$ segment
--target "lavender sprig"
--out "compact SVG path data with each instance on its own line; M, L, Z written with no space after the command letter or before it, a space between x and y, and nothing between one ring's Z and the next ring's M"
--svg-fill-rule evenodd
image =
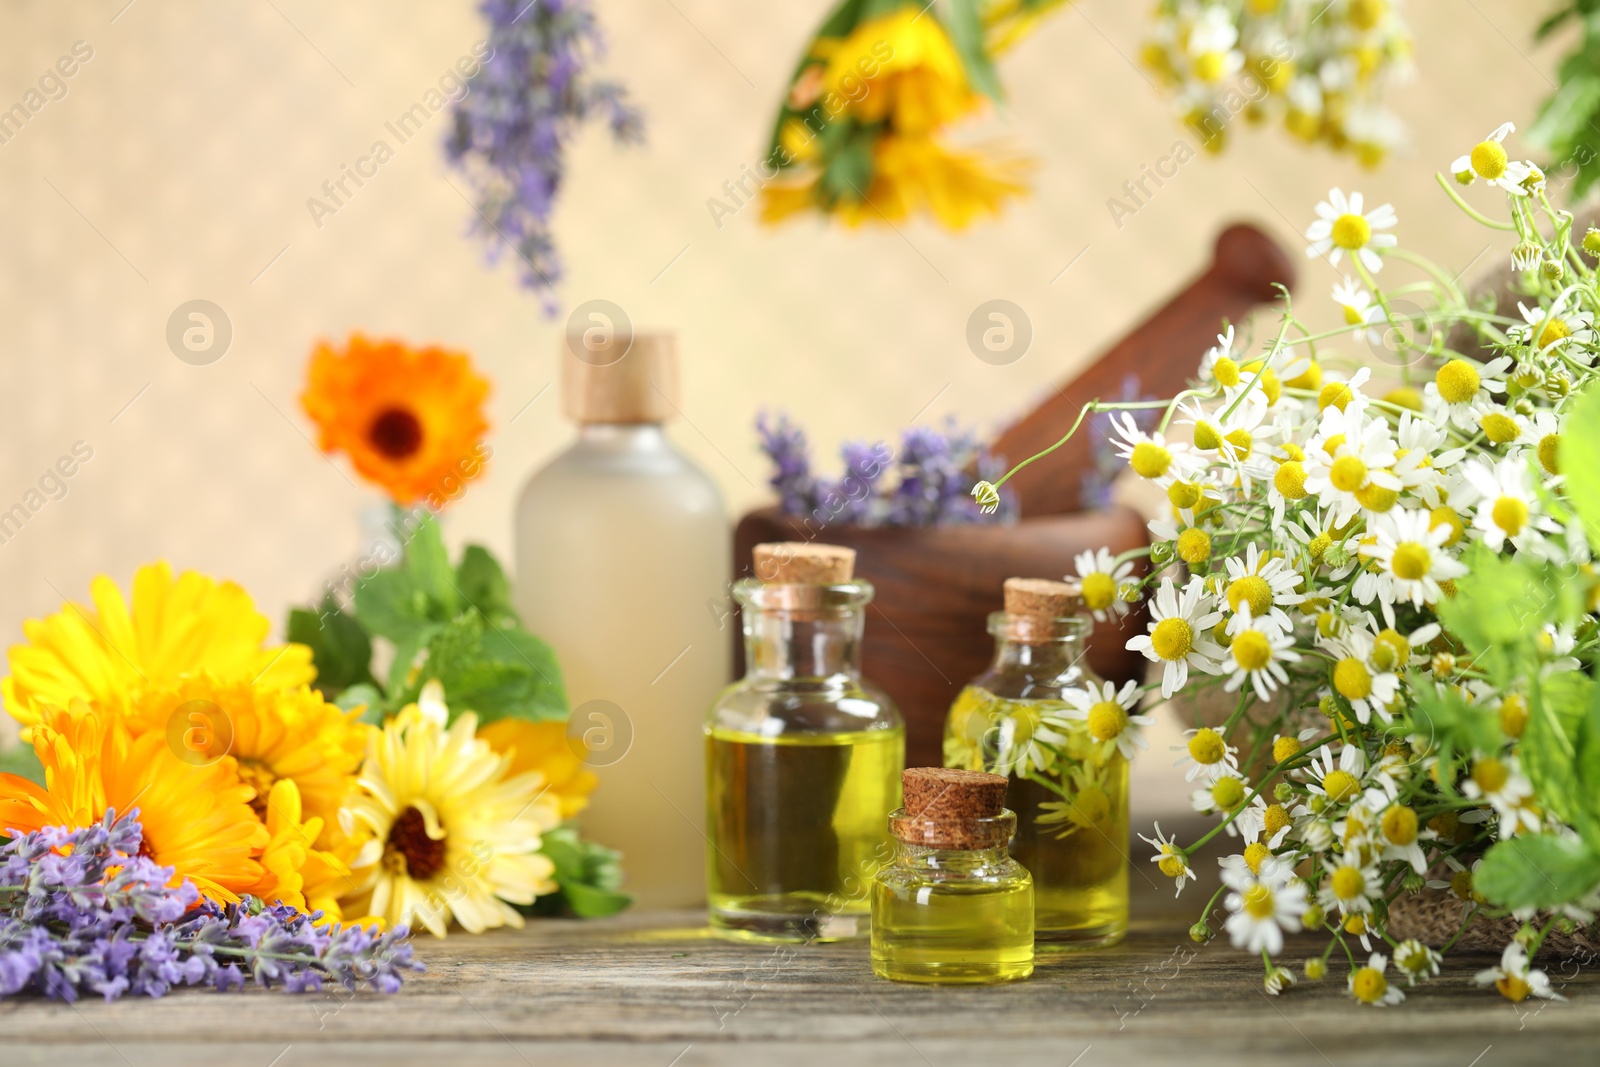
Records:
M174 871L139 854L143 831L135 809L119 820L111 809L99 824L75 831L54 827L17 835L0 847L0 996L29 990L72 1002L83 992L97 992L109 1000L125 994L160 996L179 985L211 984L220 991L244 986L247 976L258 985L282 984L290 993L319 989L329 981L353 990L363 982L382 993L398 991L403 971L420 971L404 926L377 935L358 926L316 925L320 912L307 915L283 904L268 906L248 896L242 904L222 906L203 900L189 880L171 886Z
M508 246L520 257L522 284L546 297L546 313L554 314L551 291L564 272L549 229L552 207L563 180L567 147L581 125L596 115L604 117L616 141L640 141L643 121L619 83L593 77L586 68L603 53L603 40L588 0L484 0L479 7L489 24L491 56L465 96L454 105L445 151L475 189L476 228L489 242L491 263Z

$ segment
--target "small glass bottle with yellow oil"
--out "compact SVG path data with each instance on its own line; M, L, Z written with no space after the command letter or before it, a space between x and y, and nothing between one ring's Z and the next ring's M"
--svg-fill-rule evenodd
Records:
M1029 871L1009 856L1007 845L1018 822L1015 815L1003 807L1010 780L1000 775L954 769L916 768L903 772L905 806L890 815L890 829L897 841L895 862L879 870L873 889L871 955L874 974L891 980L943 984L979 984L1004 982L1029 977L1034 965L1034 889Z
M1080 589L1067 583L1015 578L1005 582L1005 610L991 614L988 627L997 644L991 667L962 690L949 712L944 745L946 766L999 773L1010 779L1006 805L1017 814L1017 829L1009 851L1034 877L1035 934L1039 950L1109 946L1124 937L1128 920L1129 747L1134 734L1129 725L1149 721L1131 714L1132 689L1117 694L1090 671L1083 658L1093 621L1081 612Z
M871 583L853 577L855 551L828 545L782 543L758 545L754 551L754 577L735 584L746 647L747 674L715 701L706 724L708 867L710 924L723 935L751 940L832 941L868 935L872 876L892 853L883 815L898 806L904 755L904 725L893 700L860 676L861 642Z

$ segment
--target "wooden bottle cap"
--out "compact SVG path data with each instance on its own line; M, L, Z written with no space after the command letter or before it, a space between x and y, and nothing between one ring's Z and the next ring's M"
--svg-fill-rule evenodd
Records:
M908 768L902 774L904 799L903 812L891 819L891 832L905 843L940 849L972 850L998 847L1005 844L1015 827L1015 818L1003 808L1010 779L1002 775L948 768Z
M764 584L835 585L852 581L856 553L854 549L824 544L798 542L760 543L753 548L754 573Z
M1015 577L1006 579L1004 586L1004 606L1007 613L1015 615L1025 615L1054 619L1072 615L1081 606L1081 586L1077 584L1040 579Z
M668 333L646 334L623 331L602 335L591 333L567 336L562 344L562 377L564 409L568 417L579 423L635 424L663 423L676 414L679 394L676 336Z

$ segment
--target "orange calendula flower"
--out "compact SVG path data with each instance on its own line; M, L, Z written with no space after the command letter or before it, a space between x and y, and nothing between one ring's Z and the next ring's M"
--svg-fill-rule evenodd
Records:
M90 585L93 607L71 603L46 619L23 622L26 643L9 648L10 674L0 687L8 712L27 730L40 720L42 707L66 708L72 700L83 700L109 710L125 710L130 699L143 690L168 686L204 668L216 678L254 682L267 686L300 686L315 679L310 648L296 644L265 646L270 625L241 586L190 571L175 575L164 560L141 567L133 578L131 606L111 578L99 575Z
M132 735L122 714L76 702L71 709L46 708L32 730L32 744L45 772L46 788L14 775L0 774L0 829L30 832L49 825L79 829L97 823L111 807L120 815L137 808L144 835L140 852L161 865L174 868L176 879L188 878L208 898L231 903L260 883L264 870L254 857L269 843L270 835L250 806L253 789L238 779L234 762L229 756L208 764L187 763L171 749L163 733Z
M558 800L562 820L569 819L587 807L588 797L598 784L598 777L582 763L567 740L565 721L535 722L506 718L482 727L476 733L497 753L511 758L507 774L515 776L534 770L542 776L547 795Z
M394 340L374 341L356 333L341 352L326 344L319 345L311 359L301 405L319 429L319 445L326 453L344 452L360 475L382 488L402 507L421 501L439 511L483 470L489 453L482 440L489 427L483 410L490 384L474 372L468 356L433 346L416 349Z

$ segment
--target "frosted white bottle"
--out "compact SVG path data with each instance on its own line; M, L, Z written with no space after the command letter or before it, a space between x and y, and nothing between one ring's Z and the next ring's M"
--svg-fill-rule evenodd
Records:
M586 837L623 852L626 886L640 909L700 906L705 902L703 724L706 709L728 682L731 669L726 607L731 563L731 530L721 495L710 478L671 445L662 427L676 407L676 349L672 335L636 335L615 363L611 343L586 348L580 338L569 339L561 354L565 412L579 424L577 441L527 481L515 515L516 605L526 627L554 646L573 710L569 738L581 737L600 783L580 819Z

